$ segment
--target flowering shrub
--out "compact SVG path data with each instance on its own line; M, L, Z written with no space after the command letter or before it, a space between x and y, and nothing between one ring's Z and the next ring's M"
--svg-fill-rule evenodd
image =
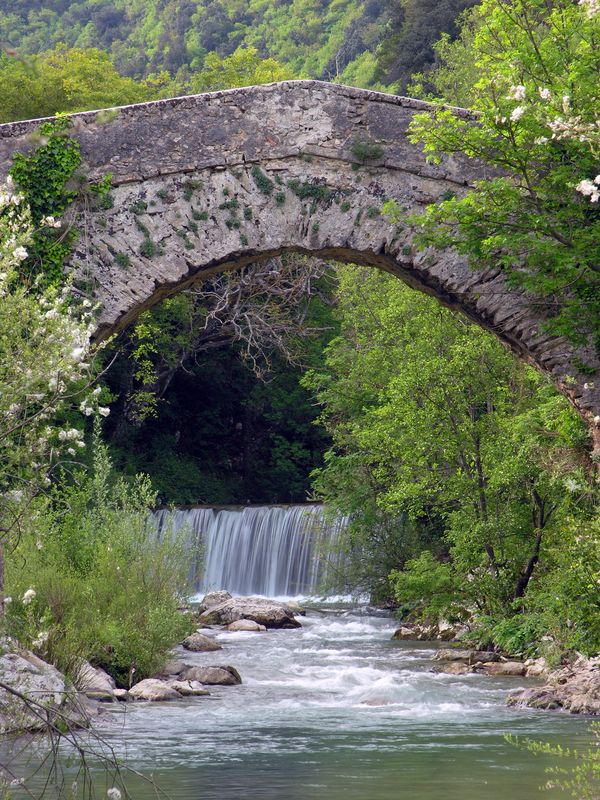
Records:
M180 607L186 595L189 568L196 556L185 529L176 533L168 529L159 534L147 510L156 501L148 479L140 476L131 485L113 478L106 448L101 442L99 418L96 414L95 422L93 467L88 474L78 473L76 483L59 481L54 485L52 505L45 497L38 499L25 527L29 535L23 537L12 558L20 567L7 572L7 585L14 600L7 606L6 623L9 633L63 670L74 674L83 658L109 671L121 686L128 687L131 675L135 674L135 681L152 676L163 664L171 647L191 630L189 615L181 614Z
M423 217L413 219L420 228L420 244L441 247L453 246L473 259L474 265L501 267L512 284L544 299L548 308L547 329L567 336L573 343L600 342L600 217L597 206L600 194L600 114L597 101L598 73L600 66L600 21L597 0L584 0L578 5L566 0L549 4L541 0L485 0L470 12L463 28L464 38L446 47L445 82L455 71L459 81L466 62L477 73L467 93L474 112L470 119L441 104L431 112L415 115L411 128L412 140L424 143L427 154L438 161L442 153L461 153L484 160L494 168L489 178L476 183L474 188L460 196L430 205Z
M34 498L50 485L52 477L64 458L71 457L84 447L83 432L73 428L62 430L54 424L55 414L73 402L73 396L90 384L93 372L89 359L89 339L94 327L90 304L76 313L71 306L69 288L50 288L42 292L33 292L18 280L19 267L26 259L35 231L29 207L10 179L0 189L0 546L19 533L23 518ZM44 218L43 224L56 226L56 219ZM0 557L0 593L2 589L2 574Z

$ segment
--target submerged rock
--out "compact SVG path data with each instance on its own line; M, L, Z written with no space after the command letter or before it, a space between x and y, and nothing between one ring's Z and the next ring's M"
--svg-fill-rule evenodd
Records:
M268 628L298 628L302 625L295 618L296 611L287 604L272 600L256 597L230 597L212 604L217 595L222 596L222 591L206 596L200 606L205 608L199 618L199 623L227 625L242 619L249 619Z
M198 632L195 632L184 639L182 643L184 649L195 652L208 652L222 649L221 645L218 644L208 637Z

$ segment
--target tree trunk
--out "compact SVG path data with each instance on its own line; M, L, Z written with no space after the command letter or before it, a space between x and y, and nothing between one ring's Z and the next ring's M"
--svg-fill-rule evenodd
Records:
M514 599L518 599L523 597L527 588L529 582L539 558L539 552L544 529L538 529L533 549L530 557L525 568L519 577L515 590Z

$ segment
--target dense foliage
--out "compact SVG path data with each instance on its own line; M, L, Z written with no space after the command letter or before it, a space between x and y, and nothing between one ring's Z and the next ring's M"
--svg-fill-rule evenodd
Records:
M263 4L232 3L225 0L210 0L165 4L150 0L141 3L119 0L102 6L93 2L74 3L57 0L42 3L37 0L25 0L17 5L7 2L0 3L0 41L26 55L44 52L64 43L70 48L99 48L113 55L115 66L122 76L140 78L166 70L174 78L178 73L181 81L191 73L201 72L208 53L214 53L221 59L232 55L237 48L256 48L261 58L273 58L300 74L320 78L327 67L327 78L342 73L349 55L337 60L336 72L331 75L339 50L349 45L345 32L353 24L352 54L354 58L374 52L382 34L387 16L383 0L370 4L366 10L358 0L296 0Z
M455 46L446 48L446 65L440 86L446 86L454 67L462 80L469 61L478 73L468 95L477 115L473 120L461 119L442 106L430 113L417 115L412 125L413 139L423 142L430 157L438 158L441 153L463 152L488 162L496 171L497 177L478 183L475 190L430 207L421 221L421 243L444 247L451 245L471 257L475 266L501 266L513 285L524 289L542 302L552 318L547 327L578 343L587 342L590 331L596 346L600 340L600 312L598 184L597 80L600 58L598 44L599 18L582 6L567 2L485 0L465 22L467 33Z
M307 380L325 406L323 418L334 436L335 448L326 455L326 466L316 473L316 486L338 510L352 517L351 535L345 543L350 556L345 577L346 588L381 592L371 573L374 561L387 566L376 578L388 594L393 589L401 602L426 599L431 612L466 619L474 606L483 614L501 616L520 603L535 572L546 529L567 494L561 480L543 468L544 459L554 458L557 467L567 448L584 453L588 432L571 414L563 400L535 372L521 364L487 334L424 297L415 296L393 278L362 269L345 269L341 271L340 300L343 333L328 346L324 373L312 372ZM426 552L403 573L407 560Z
M6 588L12 599L7 604L6 628L9 633L74 677L83 658L107 670L123 688L152 675L165 663L173 643L192 630L189 618L178 610L185 601L189 570L196 556L184 528L175 535L167 529L159 535L147 511L156 502L148 480L138 475L131 485L112 476L106 446L101 443L97 425L95 439L93 468L86 474L79 471L75 484L64 477L55 487L51 499L35 505L28 519L20 544L11 554Z

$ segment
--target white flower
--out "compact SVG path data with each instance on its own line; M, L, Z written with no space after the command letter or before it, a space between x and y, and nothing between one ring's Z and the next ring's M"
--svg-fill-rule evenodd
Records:
M82 361L85 353L85 347L79 347L72 350L71 355L72 359L77 363Z
M39 550L43 549L43 545L41 541L38 539L36 543L36 545Z
M565 481L565 485L568 491L572 492L576 492L582 488L578 483L571 478L569 478Z
M526 87L522 85L519 85L511 87L511 94L507 95L507 99L511 100L524 101L526 94Z
M102 390L101 387L97 386L93 391L92 394L94 397L98 397L100 394Z
M26 605L30 604L32 600L36 597L36 593L34 589L30 589L25 592L25 593L22 599L23 604Z
M71 455L71 456L75 456L76 454L76 450L75 452L74 448L71 447L67 449L67 453Z
M61 430L58 435L59 440L61 441L65 441L67 438L67 433L65 430Z
M121 796L122 796L120 791L117 787L113 787L107 791L107 797L111 800L120 800Z
M85 442L83 441L77 441L76 444L81 448L85 448Z
M5 604L13 602L12 601L12 597L8 596L10 597L5 597L4 602Z
M20 261L21 261L27 258L28 254L25 248L21 246L16 248L13 252L13 257Z
M110 408L104 407L99 407L98 410L100 415L104 417L107 417L110 413Z
M591 202L597 202L600 198L600 188L591 181L587 180L583 180L574 188L579 192L585 196L589 196Z
M539 87L539 92L541 99L545 100L549 100L551 99L551 95L550 91L546 88Z
M518 106L512 111L510 118L512 122L517 121L521 118L524 113L526 109L524 106Z
M543 136L535 139L534 142L536 145L540 145L544 144L548 142L548 138Z
M600 5L598 0L580 0L578 5L583 6L587 6L587 14L590 19L597 15L600 10Z
M38 635L36 639L32 642L32 646L38 648L47 642L49 635L49 631L41 631Z

